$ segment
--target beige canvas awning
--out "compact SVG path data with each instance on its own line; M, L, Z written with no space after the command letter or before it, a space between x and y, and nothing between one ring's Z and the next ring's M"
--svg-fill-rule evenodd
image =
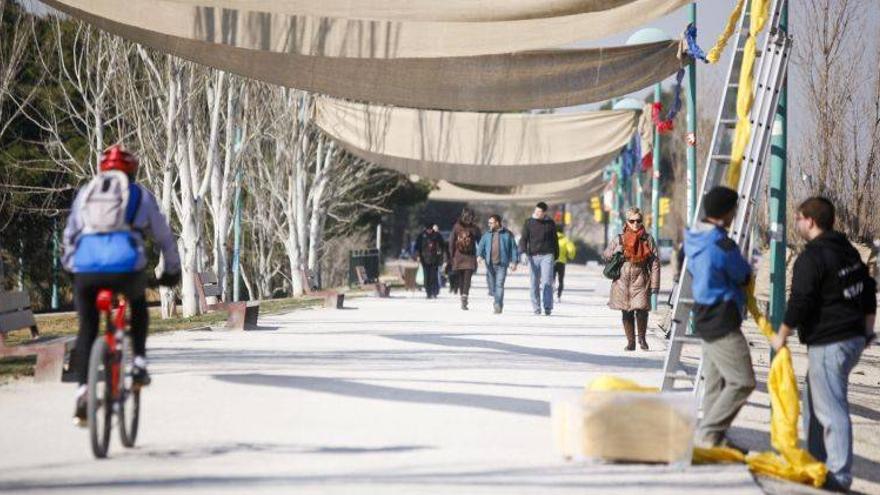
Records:
M182 3L169 0L51 0L50 5L61 5L123 25L139 27L176 38L219 43L234 47L280 53L353 58L436 58L508 53L567 46L580 40L599 39L636 28L692 2L692 0L633 0L608 9L577 14L488 22L436 21L396 21L355 18L301 15L248 9L243 1L240 8L221 8L212 0ZM489 10L493 5L475 6L469 10ZM504 0L487 2L494 5Z
M604 100L642 89L666 78L677 71L682 63L678 58L678 43L674 41L609 48L544 51L471 57L379 59L323 57L234 47L220 43L221 35L216 35L217 42L201 41L160 32L162 22L127 24L95 13L87 0L45 0L45 3L99 28L153 48L199 63L270 83L350 99L407 107L478 111L510 111L571 106ZM130 9L130 2L112 2L103 6L116 12Z
M589 197L598 194L604 186L602 179L603 167L583 176L574 179L508 188L481 188L454 184L441 180L437 185L437 189L430 193L429 200L435 201L477 203L512 203L523 204L543 201L551 203L587 201Z
M298 15L376 20L419 21L452 21L479 22L547 18L607 10L632 3L638 0L425 0L210 0L171 0L178 3L202 6L209 4L214 7Z
M628 143L636 129L637 112L625 110L599 111L558 114L452 112L371 105L326 98L317 98L315 123L352 153L367 160L398 171L432 179L479 185L518 185L567 179L582 175L597 166L604 166Z

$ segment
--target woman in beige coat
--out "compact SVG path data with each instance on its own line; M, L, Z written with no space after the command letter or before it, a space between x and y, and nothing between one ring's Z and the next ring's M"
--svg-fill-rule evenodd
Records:
M660 264L655 241L644 229L642 212L633 206L626 211L623 233L613 238L603 255L608 261L616 251L622 252L625 260L621 268L620 277L612 283L609 304L610 308L622 311L623 326L627 341L626 351L635 351L636 323L638 327L638 339L641 349L648 350L648 346L645 338L646 334L651 295L659 293Z

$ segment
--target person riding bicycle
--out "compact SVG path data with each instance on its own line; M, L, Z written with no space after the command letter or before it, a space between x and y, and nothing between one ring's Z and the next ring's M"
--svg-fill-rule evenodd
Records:
M100 289L108 289L124 294L129 302L133 353L132 381L141 386L149 385L150 379L146 366L146 341L149 318L145 293L147 277L144 271L147 261L144 246L145 235L149 234L160 248L164 258L164 269L157 282L164 286L175 286L180 280L181 265L175 238L153 194L135 181L138 168L138 159L115 144L104 152L100 165L100 173L78 192L72 205L63 236L63 264L65 269L73 275L74 299L79 321L79 330L73 357L73 362L79 385L76 396L75 423L85 425L87 404L86 389L88 364L91 348L97 336L99 324L99 314L95 300Z

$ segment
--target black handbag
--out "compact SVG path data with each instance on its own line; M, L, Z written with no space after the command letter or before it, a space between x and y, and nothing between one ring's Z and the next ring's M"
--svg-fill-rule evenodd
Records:
M620 279L621 269L625 261L625 260L622 252L618 251L613 253L610 259L606 264L603 270L603 276L613 281Z

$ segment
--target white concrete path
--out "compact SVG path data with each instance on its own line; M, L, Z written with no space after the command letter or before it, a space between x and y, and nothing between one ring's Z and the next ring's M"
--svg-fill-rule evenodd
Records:
M548 406L555 389L580 389L593 377L611 372L647 384L659 384L663 354L661 342L649 336L653 351L624 353L618 313L606 309L607 285L598 270L570 266L563 301L550 317L531 315L525 272L510 277L505 314L492 315L483 275L475 275L469 312L460 311L457 298L444 292L438 300L426 301L421 293L394 292L392 299L360 298L349 301L346 311L316 309L260 318L265 330L248 332L179 332L151 337L148 344L154 384L144 392L142 426L137 448L126 451L114 437L109 460L97 462L91 457L86 431L71 427L73 387L67 384L37 385L23 380L0 388L0 492L47 493L177 493L181 492L298 493L541 493L761 493L751 476L742 466L695 468L679 471L657 466L629 465L584 466L565 462L553 453Z

